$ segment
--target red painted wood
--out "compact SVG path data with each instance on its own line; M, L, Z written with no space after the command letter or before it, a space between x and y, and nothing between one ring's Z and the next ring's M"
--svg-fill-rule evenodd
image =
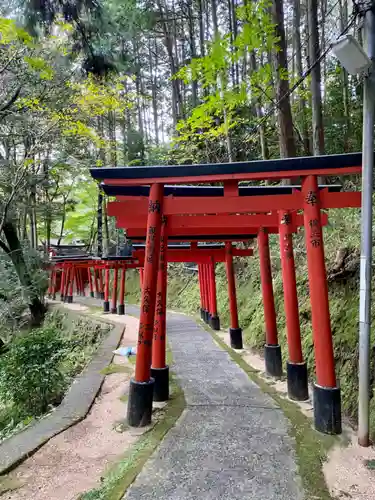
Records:
M116 309L117 309L117 299L118 279L118 269L116 266L114 269L114 275L112 293L112 300L111 307L113 311Z
M222 234L223 229L226 230L236 231L240 233L245 229L246 231L261 227L274 228L278 227L278 217L276 212L271 214L235 215L197 215L191 216L177 215L169 217L169 235L185 234L185 230L199 229L199 233L202 234L206 231L217 229L216 234ZM147 214L139 215L132 213L132 214L116 216L117 227L140 231L141 230L146 231ZM299 227L303 227L303 215L294 213L290 214L294 228ZM328 215L322 212L322 224L326 225L328 221Z
M239 328L238 315L237 303L236 292L236 288L234 272L233 263L232 245L228 242L226 245L226 270L228 285L228 292L230 315L230 327L234 329Z
M122 269L120 282L119 301L119 305L124 305L125 297L125 292L126 274L126 269L125 267Z
M307 253L308 272L313 334L315 357L317 382L320 386L327 387L336 387L336 382L332 336L330 320L329 304L324 252L323 237L320 219L320 207L321 209L320 197L316 177L310 176L303 180L302 188L304 199L305 238Z
M211 312L212 316L217 316L217 308L216 287L215 266L215 262L213 258L211 256L209 267L210 284L211 304Z
M109 291L110 273L110 269L105 269L104 289L104 300L105 302L109 302Z
M200 296L200 305L201 309L204 309L203 299L202 280L202 265L200 264L198 264L198 281Z
M152 347L152 368L164 368L166 365L166 312L167 290L167 267L168 265L166 256L167 238L167 223L166 218L163 218L162 223L160 242L159 269L158 267L156 301Z
M276 180L309 176L340 176L352 174L360 174L362 170L362 166L353 166L344 168L328 168L317 170L303 170L268 172L262 172L234 174L222 174L199 176L171 177L155 178L121 179L105 179L104 182L109 185L146 185L158 183L163 184L192 184L196 183L200 184L205 183L221 182L235 180L265 180L269 179Z
M221 197L166 197L164 202L165 208L165 214L169 216L174 215L192 214L203 215L247 214L251 213L256 214L267 213L283 209L288 210L302 210L303 206L303 197L301 191L295 191L294 193L288 194L264 196L238 197L233 196ZM133 197L130 200L123 196L121 201L117 201L109 202L107 206L108 215L113 216L118 216L129 214L133 216L146 216L147 212L147 199L144 197ZM349 207L356 208L361 207L361 192L328 192L328 190L322 190L321 197L322 201L321 208L324 209Z
M73 265L70 269L70 275L69 286L67 295L70 297L74 296L73 295L74 286L75 276L75 269Z
M211 313L211 304L210 289L210 285L208 268L208 264L209 260L207 258L207 263L204 264L205 283L206 287L205 288L206 298L207 310L210 315Z
M103 274L102 269L98 269L99 280L100 292L101 293L105 292L104 291Z
M223 262L225 259L225 248L213 249L206 249L200 248L195 250L183 249L184 250L174 249L168 249L166 253L168 262L210 262L211 257L217 262ZM233 256L239 256L244 257L253 255L253 249L239 249L233 248L232 252ZM139 249L133 252L137 259L141 261L145 255L145 250Z
M151 185L148 207L148 212L147 235L144 268L144 274L141 301L139 329L138 334L138 343L136 360L135 379L138 382L148 382L150 379L150 372L152 357L152 344L155 310L155 306L160 246L161 223L163 204L163 185L157 184Z
M267 215L263 214L245 215L194 215L188 216L180 215L170 216L168 226L169 235L173 233L176 229L188 229L195 228L199 229L212 228L216 228L219 230L224 227L231 227L241 229L245 227L259 227L263 226L270 227L276 227L278 223L277 213ZM138 212L119 215L116 215L116 220L124 227L129 229L138 228L142 228L146 229L147 217L146 213L138 215ZM298 216L293 218L299 221L300 225L303 226L303 216Z
M286 321L287 340L289 355L289 361L293 363L303 363L299 314L295 267L293 247L293 238L290 229L290 214L286 211L279 211L279 229L280 250L282 270L283 287L284 297L284 306Z
M99 279L98 272L99 272L95 267L94 270L94 276L95 286L95 290L98 294L99 293L102 291L100 290L99 289Z
M64 267L62 267L61 273L60 290L60 300L63 300L64 296L64 290L66 275L66 271Z
M274 300L270 254L269 247L268 234L266 230L261 230L258 235L258 246L260 265L261 285L264 311L266 335L266 345L278 345L278 338L276 316Z
M88 279L90 295L91 294L94 292L93 283L91 272L91 268L89 266L87 269L87 273Z
M72 274L73 270L71 266L67 266L66 273L65 288L64 293L64 297L65 299L68 295L70 283L70 281L72 278Z
M224 196L238 196L239 191L238 188L238 181L236 180L234 181L228 181L224 182Z

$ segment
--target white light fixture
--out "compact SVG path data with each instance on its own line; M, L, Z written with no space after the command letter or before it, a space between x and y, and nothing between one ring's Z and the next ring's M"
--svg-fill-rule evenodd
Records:
M351 35L345 35L332 43L332 50L334 54L349 74L356 75L365 73L371 66L372 62L356 39Z

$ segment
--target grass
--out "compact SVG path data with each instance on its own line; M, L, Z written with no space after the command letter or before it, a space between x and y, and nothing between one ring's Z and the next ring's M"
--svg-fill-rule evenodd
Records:
M208 330L218 344L229 353L231 357L261 389L265 393L271 396L278 404L290 422L290 435L294 438L296 450L297 463L303 486L306 495L306 499L327 500L332 500L326 484L322 470L322 463L326 460L327 454L331 447L339 443L341 439L336 436L323 435L314 430L310 419L303 414L296 405L280 396L275 389L269 386L262 378L257 375L258 372L246 363L240 354L229 348L220 337L210 330Z
M148 459L169 430L173 427L181 414L185 406L185 401L183 393L173 376L171 376L171 396L170 400L164 409L158 412L158 420L152 428L143 434L132 448L125 453L123 457L108 470L102 479L100 487L80 495L79 500L120 500L123 496L125 492L135 479Z
M117 364L115 363L111 363L106 367L99 372L104 375L108 375L116 373L123 373L132 374L133 372L133 368L129 366Z

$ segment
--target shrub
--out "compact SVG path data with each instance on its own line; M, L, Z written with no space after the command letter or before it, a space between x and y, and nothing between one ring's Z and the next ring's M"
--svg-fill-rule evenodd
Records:
M55 327L51 325L34 330L10 343L8 351L0 357L0 400L5 404L14 404L21 416L37 416L47 411L49 406L59 402L64 391L66 380L59 366L60 362L64 356L66 344L61 335L57 333Z

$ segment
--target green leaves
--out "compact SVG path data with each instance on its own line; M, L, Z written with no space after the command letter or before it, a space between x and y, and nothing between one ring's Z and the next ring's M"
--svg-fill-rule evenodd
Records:
M26 62L30 69L37 73L41 80L52 80L53 76L54 76L54 72L50 65L48 64L46 60L41 57L35 57L27 56L23 59Z

